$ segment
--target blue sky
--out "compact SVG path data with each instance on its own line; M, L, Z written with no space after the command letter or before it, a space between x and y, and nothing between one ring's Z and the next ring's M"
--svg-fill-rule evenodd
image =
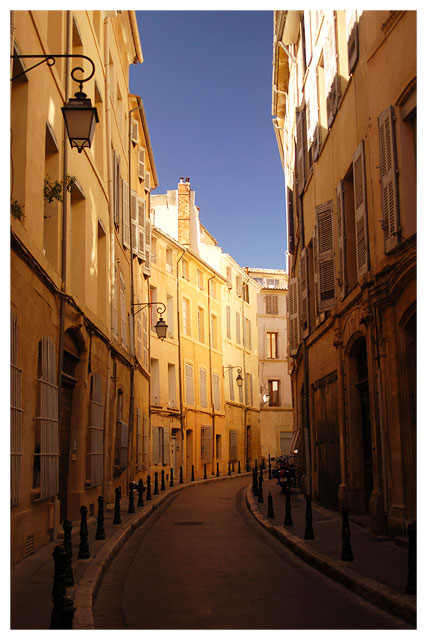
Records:
M159 182L156 195L176 188L180 177L189 177L200 211L201 221L223 249L242 266L286 269L286 235L284 178L271 117L273 11L136 11L144 60L142 64L132 65L130 72L130 91L141 96L145 107Z

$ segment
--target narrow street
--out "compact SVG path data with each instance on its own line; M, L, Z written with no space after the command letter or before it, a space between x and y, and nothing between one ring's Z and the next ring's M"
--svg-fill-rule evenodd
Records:
M95 629L408 629L409 625L372 605L308 566L258 525L248 511L245 501L244 491L248 484L248 477L194 487L167 500L130 538L116 557L105 574L94 604Z

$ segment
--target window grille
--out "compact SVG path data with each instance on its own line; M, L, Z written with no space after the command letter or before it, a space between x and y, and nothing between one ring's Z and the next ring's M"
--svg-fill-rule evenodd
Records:
M36 419L39 441L36 445L35 464L40 470L40 498L42 499L57 495L59 488L59 449L58 426L58 388L56 384L56 363L55 346L49 337L44 336L39 343L39 366L40 376L38 383L39 414Z

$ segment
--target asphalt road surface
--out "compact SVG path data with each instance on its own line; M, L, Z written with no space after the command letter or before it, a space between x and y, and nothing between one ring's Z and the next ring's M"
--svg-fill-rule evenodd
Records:
M259 525L247 510L244 492L250 481L247 476L242 478L195 486L171 497L131 536L105 573L94 604L94 617L96 629L390 629L410 629L405 622L372 605L304 563Z

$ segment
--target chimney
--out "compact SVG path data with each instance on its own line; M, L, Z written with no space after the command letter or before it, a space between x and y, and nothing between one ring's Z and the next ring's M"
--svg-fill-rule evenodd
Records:
M187 247L190 247L190 191L191 193L190 179L181 177L178 186L178 239L179 243Z

